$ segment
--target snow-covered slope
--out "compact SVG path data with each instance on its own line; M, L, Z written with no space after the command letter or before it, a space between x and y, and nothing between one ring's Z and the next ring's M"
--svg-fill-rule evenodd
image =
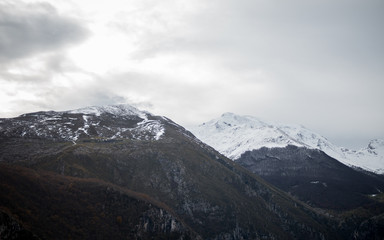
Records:
M307 129L300 125L293 125L273 124L265 122L251 116L241 116L231 113L226 113L219 117L189 130L201 140L228 157L234 160L238 159L244 152L265 147L271 148L276 147L285 147L289 145L293 145L322 150L327 154L345 164L362 168L369 171L380 173L384 173L384 140L375 140L370 143L368 147L359 151L354 151L336 146L330 142L324 137Z
M131 116L135 115L140 117L144 119L148 113L148 112L141 111L134 107L130 105L125 104L122 104L118 105L114 105L96 106L92 106L73 110L65 111L68 113L76 113L92 115L100 116L101 114L106 113L111 114L117 116Z
M384 139L375 139L371 140L367 147L361 149L357 151L341 148L344 154L346 160L345 163L365 169L371 171L381 174L384 174ZM341 158L340 161L344 161Z
M165 121L165 119L154 116L147 112L141 111L129 105L110 105L108 106L94 106L74 110L59 112L50 111L48 112L40 112L24 114L16 118L8 119L0 119L0 134L6 136L16 136L38 138L47 138L75 142L82 137L93 138L100 140L106 140L123 138L132 139L159 140L164 133L165 129L161 121Z

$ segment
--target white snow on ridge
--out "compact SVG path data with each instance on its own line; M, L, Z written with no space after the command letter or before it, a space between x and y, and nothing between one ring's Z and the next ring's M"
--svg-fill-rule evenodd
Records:
M384 139L374 139L376 140L371 140L367 147L364 148L357 151L350 150L346 149L341 149L344 151L345 157L348 161L349 164L355 166L360 167L367 170L382 174L384 174ZM360 166L363 164L365 166Z
M49 138L55 138L75 142L84 137L111 139L120 138L130 138L138 140L160 140L165 132L165 127L162 120L159 120L147 112L138 110L138 109L129 105L110 105L106 106L95 106L60 112L48 111L50 112L40 112L20 115L24 119L6 119L0 125L0 134L9 135L20 135L28 137L35 136ZM122 121L128 121L126 126ZM70 114L79 114L79 116ZM118 122L122 123L121 127Z
M302 145L286 134L282 132L275 126L266 123L252 116L240 116L230 113L225 113L220 118L212 120L197 127L190 130L194 135L226 156L234 160L240 157L243 152L264 147L285 147L290 144L291 145L302 146Z
M195 136L220 152L233 160L238 159L244 152L265 147L271 148L276 147L284 147L291 145L313 149L318 149L323 151L328 155L347 165L362 168L369 171L384 174L384 140L372 140L368 147L357 151L350 150L336 146L330 142L324 137L307 129L300 125L295 125L273 124L262 121L255 117L249 116L241 116L231 113L224 113L221 117L202 124L190 130Z
M146 116L146 113L132 106L125 104L122 104L118 105L114 105L98 106L94 106L82 108L74 110L66 111L69 113L76 113L89 114L99 116L103 113L109 113L117 116L136 115L143 118Z
M165 130L163 126L159 121L153 120L148 120L147 116L145 116L143 121L138 123L138 127L137 128L139 132L148 131L153 133L154 135L155 140L159 140L163 134L164 134Z
M160 121L154 120L149 120L147 116L152 114L144 111L140 111L140 110L132 106L125 104L121 104L118 105L94 106L67 111L67 113L78 113L91 115L100 116L104 113L108 113L117 116L129 116L134 115L144 120L136 124L138 126L129 130L131 131L144 134L146 132L150 132L155 140L159 140L164 133L166 131ZM82 115L85 122L84 129L85 134L88 127L89 128L88 120L88 116ZM117 132L112 138L121 137L121 132ZM125 128L122 132L128 131Z

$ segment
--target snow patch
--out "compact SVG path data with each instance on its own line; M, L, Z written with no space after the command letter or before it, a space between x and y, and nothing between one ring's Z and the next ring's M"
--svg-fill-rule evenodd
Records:
M138 123L138 131L141 132L145 131L149 132L153 135L155 140L159 140L161 137L165 132L165 130L163 126L159 121L155 120L148 120L147 116L146 115L141 117L144 118L143 121Z
M145 113L132 106L125 104L122 104L118 105L114 105L98 106L94 106L67 111L67 113L79 113L91 115L99 116L102 114L108 113L117 116L123 116L136 115L140 117L141 116L145 115Z

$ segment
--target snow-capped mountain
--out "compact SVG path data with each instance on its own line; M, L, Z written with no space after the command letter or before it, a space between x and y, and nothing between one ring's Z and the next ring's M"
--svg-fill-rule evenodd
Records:
M241 116L231 113L224 113L221 117L202 124L190 130L194 135L220 152L233 160L237 159L245 152L264 147L270 148L281 147L285 147L291 145L313 149L318 149L323 151L328 155L347 165L362 168L369 171L384 174L384 140L372 140L368 147L358 151L354 151L336 146L329 141L324 137L307 129L300 125L289 125L268 123L252 116Z
M149 113L138 109L129 105L110 105L108 106L94 106L74 110L58 112L51 111L47 112L40 112L24 114L16 118L10 119L0 119L0 134L7 136L16 136L42 138L47 138L74 142L83 137L89 137L101 140L116 139L122 138L135 139L158 140L163 136L165 129L161 121L168 121L164 118L156 117Z

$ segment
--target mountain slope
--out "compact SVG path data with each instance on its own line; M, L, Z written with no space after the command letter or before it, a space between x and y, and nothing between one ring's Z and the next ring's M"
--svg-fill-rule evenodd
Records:
M102 192L111 184L115 200L119 203L114 211L115 222L111 222L108 231L113 231L116 221L125 223L129 219L125 229L146 226L131 234L141 234L142 239L147 239L173 236L177 239L200 238L209 239L341 239L348 236L339 234L330 222L334 221L319 214L306 205L290 197L201 142L185 129L166 118L151 115L128 106L110 106L106 107L95 107L63 112L43 112L28 114L12 119L2 119L0 123L0 162L4 177L1 182L0 189L7 197L1 203L0 207L20 217L21 224L42 238L50 238L49 231L45 233L46 225L35 220L35 216L58 215L50 218L53 229L58 228L64 223L69 224L56 239L67 239L70 234L73 238L82 239L93 230L81 223L99 214L111 199ZM168 225L161 225L162 217L161 212L167 212L167 223L174 222L180 231L163 233ZM67 206L78 204L79 209L86 208L81 215L71 216L66 212ZM131 206L131 201L138 202L143 207L131 216L130 211L125 211L125 206ZM72 181L78 195L73 195L67 189ZM47 205L55 205L53 212L43 209ZM147 211L156 212L151 218L145 218ZM108 227L95 220L96 227ZM119 219L115 218L118 211L124 211ZM79 196L81 200L77 204L74 200ZM92 205L99 208L88 210ZM146 224L142 225L144 219L149 219ZM150 228L159 224L164 227ZM15 194L24 191L25 195ZM55 198L60 193L63 197Z
M341 148L341 150L344 154L344 159L340 160L350 165L359 167L364 169L368 171L372 171L380 174L384 174L384 139L374 139L369 142L368 146L357 151L345 149L346 148Z
M198 235L190 230L184 223L177 219L169 208L145 195L124 189L97 179L84 179L68 177L45 171L35 171L31 169L5 164L0 164L0 207L18 218L18 222L42 239L150 239L154 235L159 239L200 239ZM0 234L1 239L14 239L14 233L8 236ZM17 239L32 239L28 235ZM11 226L5 229L12 230Z
M224 113L221 117L202 124L195 128L190 129L194 135L226 156L234 160L238 159L244 152L266 147L270 148L279 147L284 147L291 145L313 149L318 149L325 152L328 155L347 165L361 168L370 171L378 173L384 173L384 140L375 140L371 141L368 147L359 151L354 151L338 147L333 144L323 137L299 125L287 125L266 123L252 116L241 116L230 113Z
M370 196L377 195L384 191L384 178L371 174L366 174L348 167L319 150L293 146L290 145L284 148L264 148L245 152L236 162L260 176L269 182L290 193L303 201L320 208L339 210L348 210L376 203ZM384 206L381 207L384 211Z

